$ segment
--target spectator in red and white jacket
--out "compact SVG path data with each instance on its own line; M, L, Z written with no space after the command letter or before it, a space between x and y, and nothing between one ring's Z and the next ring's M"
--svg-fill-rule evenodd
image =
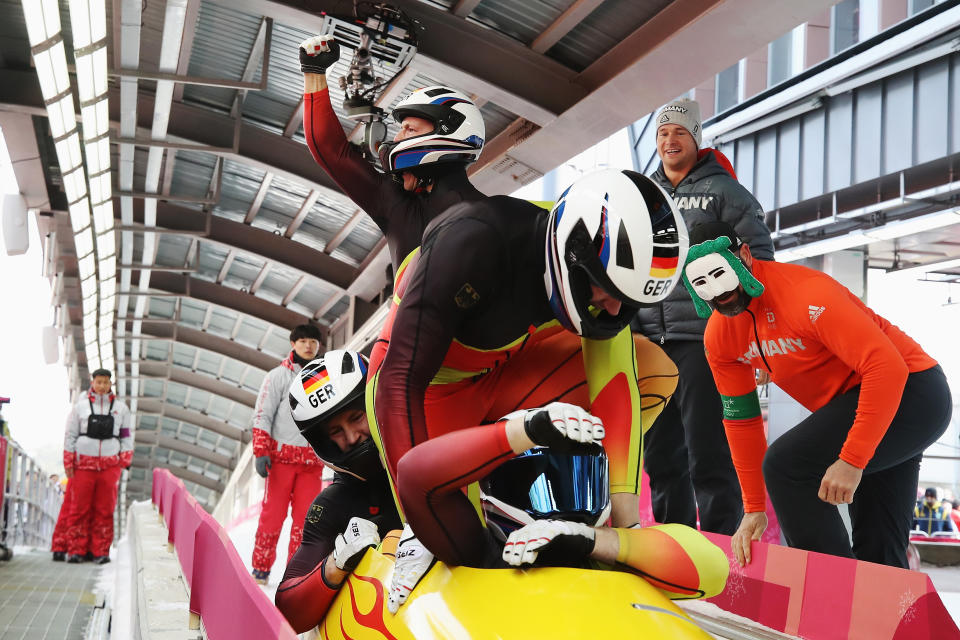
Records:
M319 350L321 335L316 326L305 324L294 328L290 334L291 352L281 364L266 374L258 396L252 421L252 440L256 471L266 481L252 558L253 576L258 583L266 584L276 556L276 548L283 522L292 504L292 520L287 558L292 558L301 543L306 512L321 489L321 477L323 466L293 420L287 396L290 383L305 364L315 358Z
M122 470L130 466L133 453L133 417L126 405L111 392L111 372L105 369L98 369L93 372L91 385L87 393L75 405L68 416L64 444L63 462L66 475L70 478L71 506L66 522L68 562L79 563L89 551L97 565L109 562L109 549L114 535L113 512L116 503L118 483Z

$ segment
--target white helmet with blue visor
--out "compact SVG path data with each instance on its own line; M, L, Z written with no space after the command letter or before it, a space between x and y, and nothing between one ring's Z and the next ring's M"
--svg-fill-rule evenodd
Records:
M483 148L485 132L484 122L479 109L468 96L451 88L442 86L431 86L417 90L397 104L391 115L398 123L407 117L417 117L433 123L433 130L425 134L410 137L399 141L382 143L378 150L381 166L387 173L416 172L420 169L440 163L458 163L462 165L471 163L478 158Z
M546 264L544 278L547 294L555 316L564 327L584 337L602 339L613 337L629 324L640 306L661 302L667 297L679 280L689 244L685 223L670 197L650 178L629 170L606 169L582 176L562 193L550 214L546 238ZM616 316L593 307L591 284L622 303Z

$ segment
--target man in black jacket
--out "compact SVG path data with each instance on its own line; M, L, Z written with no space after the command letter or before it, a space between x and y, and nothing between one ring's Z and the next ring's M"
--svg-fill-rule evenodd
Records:
M664 302L642 309L630 326L662 347L679 368L677 392L645 437L644 467L650 477L653 512L656 521L696 526L698 511L701 529L715 533L734 534L742 515L740 489L723 428L721 401L703 351L703 334L706 322L698 316L689 293L678 288ZM657 150L662 163L652 177L673 198L689 229L698 224L722 220L733 226L757 259L773 260L773 246L760 204L736 179L727 159L716 149L701 149L700 106L693 100L678 100L663 107L657 114Z

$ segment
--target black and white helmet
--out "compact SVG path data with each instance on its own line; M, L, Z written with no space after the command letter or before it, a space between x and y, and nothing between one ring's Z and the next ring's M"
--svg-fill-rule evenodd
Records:
M514 531L537 520L556 519L578 522L591 526L603 525L610 514L608 459L602 449L590 454L574 454L558 453L547 448L533 448L503 463L480 481L480 496L487 525L497 538L503 541Z
M687 230L682 217L665 191L649 178L629 170L606 169L582 176L562 193L550 214L546 239L545 287L554 314L563 326L581 336L600 339L613 337L629 324L640 306L664 301L679 280L688 248ZM621 309L615 317L604 311L597 312L591 306L591 283L621 302Z
M327 436L327 421L344 411L354 409L364 410L364 397L368 364L366 357L356 352L345 350L330 350L322 357L306 364L292 382L289 388L289 402L293 418L301 433L324 463L336 471L352 475L362 480L368 480L383 471L378 452L372 438L364 440L345 452Z
M391 115L398 122L409 116L417 117L433 122L434 131L395 142L386 142L380 145L378 152L383 170L389 173L409 171L415 172L418 168L438 163L452 162L466 164L474 162L479 156L483 148L485 132L484 122L480 111L471 99L463 93L444 86L431 86L417 90L397 104Z

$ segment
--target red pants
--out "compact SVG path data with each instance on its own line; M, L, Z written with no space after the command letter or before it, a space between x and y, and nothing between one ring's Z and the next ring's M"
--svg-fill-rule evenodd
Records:
M67 552L69 545L69 532L67 524L68 517L72 506L72 499L73 493L72 491L73 481L68 481L64 492L63 499L56 524L52 536L51 551L56 552Z
M114 532L113 512L116 504L118 484L122 469L118 466L99 471L76 469L69 483L72 496L72 504L67 520L68 550L69 554L82 555L89 551L95 556L108 556Z
M293 557L301 542L306 512L321 488L322 465L308 465L273 462L267 477L252 558L252 568L259 571L270 571L276 558L276 547L282 526L288 510L288 506L292 506L292 522L288 550L288 561Z

